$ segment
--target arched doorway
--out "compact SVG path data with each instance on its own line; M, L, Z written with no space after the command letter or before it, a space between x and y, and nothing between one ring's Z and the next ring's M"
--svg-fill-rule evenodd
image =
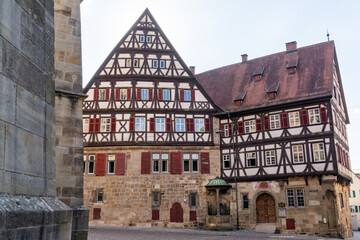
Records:
M327 216L327 222L329 230L332 230L336 228L337 226L335 206L335 196L333 191L329 190L327 190L326 193L326 211L325 209ZM340 196L340 204L344 205L343 201L342 197L343 197L341 193Z
M276 207L274 198L270 195L266 193L262 193L264 194L259 195L257 199L256 200L256 209L257 219L257 223L275 223L276 221Z
M174 202L170 210L170 222L183 222L183 210L180 203L178 202Z

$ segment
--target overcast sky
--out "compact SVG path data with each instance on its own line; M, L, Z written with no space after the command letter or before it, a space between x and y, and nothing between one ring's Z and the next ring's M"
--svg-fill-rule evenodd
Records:
M293 1L259 0L252 1L232 0L126 0L86 0L81 4L82 26L83 83L84 87L111 51L146 8L148 8L174 47L188 66L196 66L197 73L239 62L241 61L241 54L248 53L249 60L285 50L285 42L297 41L299 47L305 46L327 41L327 29L330 34L330 41L334 39L351 123L347 128L350 145L350 156L353 169L360 169L360 103L359 99L360 95L360 1L354 0L350 1L312 0Z

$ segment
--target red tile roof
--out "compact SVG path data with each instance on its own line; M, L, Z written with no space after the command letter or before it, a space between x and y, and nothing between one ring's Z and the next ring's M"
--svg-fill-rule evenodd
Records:
M312 98L331 95L333 86L333 70L334 48L334 42L331 41L300 48L295 52L286 55L286 51L270 55L247 61L246 64L239 63L212 70L196 75L197 79L217 105L225 110L232 111L236 111L262 107ZM277 94L275 99L270 101L267 94L269 88L279 85ZM237 106L234 101L237 94L246 92L246 96L242 104L243 105ZM265 68L259 81L254 81L253 73L264 66ZM297 64L296 73L292 75L288 74L287 66Z

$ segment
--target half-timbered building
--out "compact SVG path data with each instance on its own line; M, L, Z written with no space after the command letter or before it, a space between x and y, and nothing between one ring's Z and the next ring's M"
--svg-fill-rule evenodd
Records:
M195 76L216 104L225 111L216 114L219 120L221 139L220 145L221 177L230 183L238 182L239 215L240 227L255 228L273 224L274 230L311 234L340 234L345 237L351 236L351 221L347 195L351 178L348 141L346 134L346 125L349 121L334 42L330 41L301 48L297 48L296 42L286 43L286 51L255 59L249 61L246 54L242 55L242 62L203 73ZM235 204L231 206L233 219Z
M194 68L188 68L158 25L147 8L137 21L114 48L85 88L84 93L88 95L83 104L84 169L85 179L84 192L85 204L90 209L90 225L145 226L192 226L203 220L207 213L206 190L204 186L213 178L219 174L219 149L215 149L212 114L219 110L194 77Z

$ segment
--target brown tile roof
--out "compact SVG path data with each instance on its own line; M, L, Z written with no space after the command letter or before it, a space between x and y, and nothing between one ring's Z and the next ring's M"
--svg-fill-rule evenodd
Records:
M196 75L197 79L217 105L225 110L232 111L236 111L262 107L312 98L331 95L333 86L333 66L334 42L331 41L300 48L295 52L288 54L285 51L251 60L248 60L246 64L239 63L212 70ZM236 106L234 99L246 91L246 96L241 106ZM268 90L278 87L276 98L270 101L267 95ZM289 76L287 66L297 64L296 74ZM254 81L253 73L263 69L262 76L259 81Z

